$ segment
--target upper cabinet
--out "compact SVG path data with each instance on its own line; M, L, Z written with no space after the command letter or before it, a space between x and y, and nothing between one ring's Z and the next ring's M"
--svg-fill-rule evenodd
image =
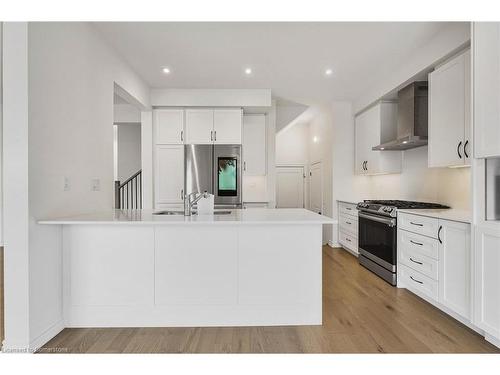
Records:
M156 109L154 113L155 144L184 144L184 109Z
M186 109L186 144L209 144L213 143L214 109Z
M473 73L474 81L474 93L473 98L474 112L474 153L475 157L480 158L500 156L500 23L496 22L477 22L473 24L473 34L472 41L474 57Z
M245 176L261 176L266 175L266 142L266 117L262 114L243 115L243 170Z
M397 138L397 104L392 102L381 102L358 114L355 118L355 173L368 175L377 174L400 173L402 164L402 155L400 151L372 151L373 147Z
M241 144L242 122L242 109L186 109L186 144Z
M470 159L472 155L470 136L471 129L470 124L470 94L471 90L470 81L470 64L471 58L469 49L437 68L429 74L429 118L428 161L429 167L442 167L466 165L470 165Z
M242 144L242 110L238 108L239 109L214 109L214 144Z

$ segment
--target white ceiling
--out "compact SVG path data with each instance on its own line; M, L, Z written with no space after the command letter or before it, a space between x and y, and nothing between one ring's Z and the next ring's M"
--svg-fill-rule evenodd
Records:
M410 56L415 49L424 44L445 27L446 23L417 22L399 23L172 23L168 22L158 23L107 23L94 23L104 37L151 87L180 88L271 88L274 96L309 105L343 99L351 100L357 98L381 75L389 72ZM326 68L333 68L334 76L326 77L324 73ZM245 76L243 70L250 66L253 71L252 76ZM166 75L161 71L164 66L171 68L171 74Z

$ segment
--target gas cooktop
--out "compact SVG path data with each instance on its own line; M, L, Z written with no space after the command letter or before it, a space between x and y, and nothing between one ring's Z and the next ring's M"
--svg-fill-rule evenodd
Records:
M435 203L421 202L410 201L394 200L365 200L362 202L358 203L357 208L361 211L365 211L386 216L390 216L395 217L397 209L447 209L451 207Z

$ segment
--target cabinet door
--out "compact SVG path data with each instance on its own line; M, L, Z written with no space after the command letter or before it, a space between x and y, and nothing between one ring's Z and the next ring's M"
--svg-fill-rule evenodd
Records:
M265 115L245 115L243 118L243 155L244 163L243 168L244 172L244 176L249 176L266 175L266 119Z
M429 167L438 167L463 165L465 160L464 149L464 139L465 123L469 121L466 117L465 99L466 101L465 58L465 54L461 54L438 68L429 75L429 134L428 159Z
M154 142L157 144L184 144L184 110L180 109L159 109L154 111L154 116L155 138Z
M183 202L184 179L184 146L180 145L156 145L155 160L155 204L168 203L179 203Z
M475 269L474 273L475 277L474 310L474 323L489 334L500 340L500 239L500 228L492 226L478 225L475 232L475 238L474 261Z
M186 144L209 144L213 143L214 115L214 110L210 109L186 109Z
M370 118L368 111L366 111L356 116L355 121L355 174L367 174L367 170L365 166L368 160L368 155L367 146L368 148L367 134L368 126Z
M469 224L440 220L439 245L439 302L465 318L470 318L471 307L470 290L471 263L470 240L470 226Z
M239 109L214 109L214 134L213 138L215 144L242 144L242 110L238 108Z
M500 23L496 22L475 22L473 26L474 73L474 145L474 155L478 158L482 158L496 156L500 156Z

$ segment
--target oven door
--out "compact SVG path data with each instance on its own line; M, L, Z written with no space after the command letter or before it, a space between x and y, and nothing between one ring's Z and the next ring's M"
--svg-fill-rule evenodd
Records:
M358 235L359 239L359 250L360 254L378 264L391 272L395 272L396 268L397 231L396 218L386 217L378 215L369 214L364 212L359 212L359 231Z

